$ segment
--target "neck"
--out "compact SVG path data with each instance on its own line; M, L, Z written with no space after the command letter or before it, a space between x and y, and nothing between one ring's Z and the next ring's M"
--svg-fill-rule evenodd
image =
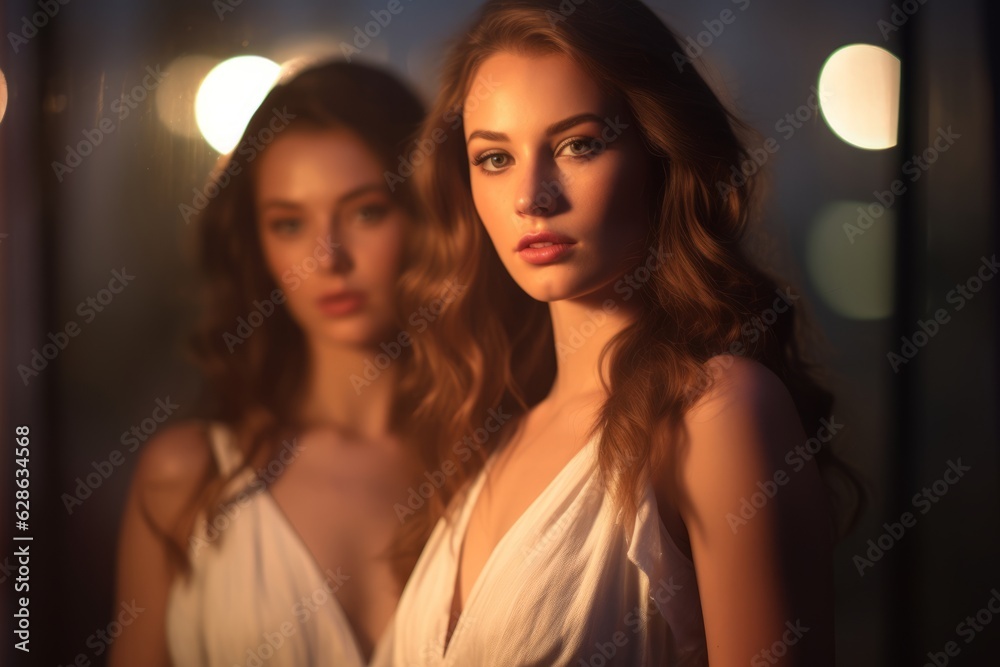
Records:
M367 438L380 438L388 433L393 394L398 377L398 362L392 362L386 368L379 370L375 360L379 350L371 347L338 345L325 341L311 340L309 344L310 364L301 415L306 425L332 427Z
M550 308L557 359L556 379L547 399L557 403L585 394L605 393L601 380L602 374L606 379L609 368L609 359L605 358L602 365L598 362L600 355L612 338L637 318L637 304L624 303L620 300L610 299L605 296L550 302Z

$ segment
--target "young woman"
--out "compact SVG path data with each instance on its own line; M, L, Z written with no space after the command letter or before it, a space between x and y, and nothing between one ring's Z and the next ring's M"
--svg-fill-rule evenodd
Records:
M832 549L836 507L825 490L826 473L839 470L851 491L854 479L822 443L839 430L830 395L811 378L794 334L799 294L756 268L740 245L752 211L755 178L736 188L728 178L747 158L741 128L694 68L674 64L682 47L661 20L638 0L489 0L446 59L440 93L421 134L439 146L418 177L430 209L430 222L417 236L420 261L406 279L406 301L418 303L448 278L469 286L430 335L414 342L426 398L417 413L424 426L450 432L440 445L471 438L484 456L468 458L447 481L449 512L436 526L399 602L392 654L398 665L710 665L834 664ZM518 384L514 370L526 363L556 368L543 387ZM499 410L507 424L495 435L488 434L487 415Z
M365 66L333 63L314 67L273 88L251 120L241 142L206 191L212 197L200 220L200 258L208 288L208 319L196 341L212 401L205 420L174 425L148 442L138 463L124 515L119 550L117 598L143 610L112 646L110 665L341 665L356 667L384 662L383 637L420 544L408 545L392 503L404 495L414 468L405 424L412 400L400 387L410 362L409 348L401 345L389 364L377 356L398 340L397 281L408 260L404 241L420 215L407 179L387 180L424 116L420 101L391 75Z

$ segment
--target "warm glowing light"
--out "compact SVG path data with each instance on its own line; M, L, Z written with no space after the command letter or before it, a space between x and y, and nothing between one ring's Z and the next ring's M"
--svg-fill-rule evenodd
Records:
M8 99L8 93L6 79L1 69L0 71L0 121L1 123L5 114Z
M254 112L279 76L280 66L276 63L260 56L241 56L224 61L211 70L202 82L195 99L195 115L198 127L208 143L220 153L228 153L235 148L242 133Z
M341 49L341 40L333 39L330 35L337 32L336 26L325 26L325 33L296 33L274 42L269 45L269 52L273 60L281 64L282 71L281 78L285 80L293 77L300 71L305 68L334 60L343 60L344 56Z
M831 55L823 66L819 80L820 103L824 118L832 130L846 142L863 149L884 149L894 146L897 141L899 110L900 60L884 49L866 44L855 44L840 48Z
M171 62L165 69L167 76L156 90L155 105L157 114L161 122L174 133L181 136L193 138L201 136L195 116L195 100L199 87L206 76L218 63L217 59L196 55L181 56Z
M860 320L882 319L891 315L894 262L894 241L895 227L894 212L876 204L857 201L839 201L827 205L818 215L809 234L806 252L808 273L820 296L832 310L843 317Z

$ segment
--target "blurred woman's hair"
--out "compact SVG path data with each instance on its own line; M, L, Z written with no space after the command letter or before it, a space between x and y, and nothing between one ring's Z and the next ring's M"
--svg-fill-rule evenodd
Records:
M684 415L711 385L707 360L732 351L761 363L778 375L792 395L805 432L812 435L831 414L833 396L814 379L814 370L803 354L800 305L772 318L772 306L786 286L754 265L745 246L746 234L758 196L759 174L731 177L752 161L743 137L754 134L728 110L684 54L681 43L660 18L638 0L488 0L469 28L452 45L443 66L442 87L420 133L423 144L436 146L417 175L418 192L425 198L428 220L411 238L417 261L402 278L404 306L412 308L439 293L448 279L467 287L434 324L434 334L414 338L414 394L423 398L415 414L419 427L448 435L428 443L423 455L427 465L455 455L455 444L480 429L490 409L500 407L512 414L511 427L481 445L478 456L455 461L460 473L447 478L438 502L447 503L482 466L487 455L515 433L524 413L551 389L556 361L548 306L525 295L506 272L481 223L473 201L462 119L463 104L479 104L491 85L475 76L482 62L500 51L527 56L566 55L591 76L599 87L624 104L647 149L652 177L646 192L651 223L647 248L661 260L634 296L642 305L640 316L610 341L602 356L609 355L608 395L595 426L601 433L598 463L618 505L634 516L638 486L650 473L652 451L668 452L674 463L685 447ZM858 516L864 497L857 475L825 446L816 456L839 516L831 530L843 532Z

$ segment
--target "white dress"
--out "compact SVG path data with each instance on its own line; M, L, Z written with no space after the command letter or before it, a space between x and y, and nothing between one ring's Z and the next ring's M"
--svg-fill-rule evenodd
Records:
M596 436L575 455L497 544L473 586L446 648L445 642L458 566L458 556L472 511L493 458L471 486L452 524L439 520L405 588L397 608L391 648L393 666L399 667L510 667L669 666L708 665L700 601L693 563L675 545L659 516L653 486L648 483L633 521L627 523L601 485L596 464Z
M270 494L259 484L248 486L254 475L248 468L229 488L234 491L246 490L246 495L236 495L226 519L215 524L222 530L209 529L203 514L198 518L189 551L193 574L187 583L178 575L171 587L166 614L167 643L175 667L229 667L238 666L298 667L309 666L362 667L366 665L346 616L332 592L341 584L350 585L348 572L323 572ZM221 472L227 475L242 458L229 429L219 424L211 425L211 444ZM370 665L388 665L384 639L391 634L388 630L375 649Z

